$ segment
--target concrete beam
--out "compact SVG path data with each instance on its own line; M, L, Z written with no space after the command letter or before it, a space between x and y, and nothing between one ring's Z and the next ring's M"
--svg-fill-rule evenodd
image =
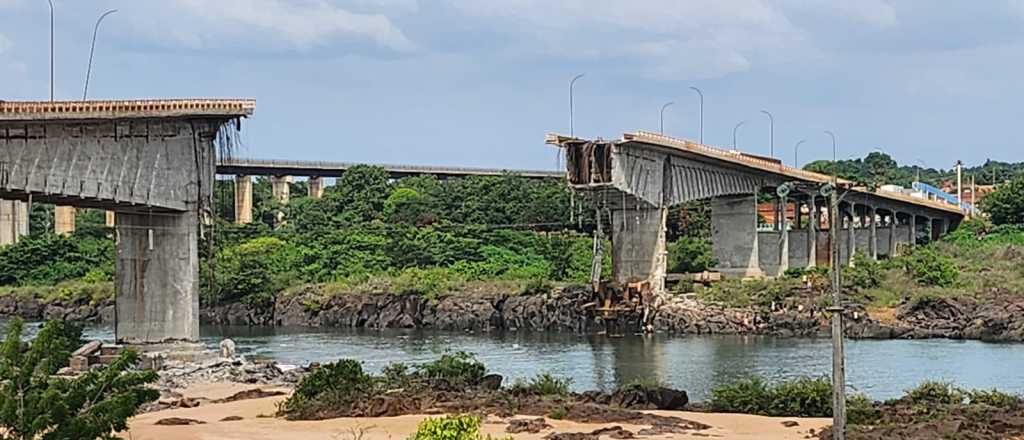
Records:
M115 338L121 343L156 343L171 340L197 341L199 337L199 284L198 217L196 211L178 214L116 214L116 297Z
M252 222L253 201L252 186L252 180L250 176L246 175L236 175L235 180L234 211L236 224L248 224Z
M75 232L76 224L76 208L72 206L56 206L54 212L55 221L54 223L55 233L61 235L69 235Z

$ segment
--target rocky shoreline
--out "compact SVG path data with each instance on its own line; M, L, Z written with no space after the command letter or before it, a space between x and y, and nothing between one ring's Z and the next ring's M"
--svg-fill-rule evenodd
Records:
M201 308L201 323L214 325L281 326L355 328L419 328L458 331L545 331L594 332L606 330L605 322L588 309L591 298L588 288L581 286L568 287L541 294L523 295L497 292L447 295L432 299L417 295L371 294L346 294L325 296L318 285L311 285L296 293L278 296L269 306L259 308L237 303ZM876 317L863 308L852 307L848 313L847 336L861 339L927 339L931 338L970 339L998 342L1022 342L1024 337L1024 300L1011 297L981 301L970 298L941 298L905 303L883 316ZM691 295L665 295L659 301L652 324L656 332L685 335L763 335L783 337L828 337L829 329L826 313L813 295L797 295L771 307L725 307L701 302ZM88 300L55 301L46 303L36 298L16 296L0 296L0 317L18 316L30 320L58 319L96 323L112 323L114 315L113 301L94 303ZM626 316L618 323L620 331L633 332L637 316Z

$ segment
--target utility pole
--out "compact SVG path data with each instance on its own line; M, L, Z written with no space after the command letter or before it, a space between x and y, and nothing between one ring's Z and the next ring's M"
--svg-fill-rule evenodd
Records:
M837 153L837 144L835 134L830 131L825 131L832 138L833 150L833 171L829 213L830 221L830 244L832 279L832 305L826 310L832 314L831 321L831 328L833 352L832 378L833 382L833 440L845 440L845 427L846 423L845 404L845 365L843 313L845 309L842 302L841 291L841 274L840 247L838 230L842 224L839 218L839 203L840 199L836 161Z

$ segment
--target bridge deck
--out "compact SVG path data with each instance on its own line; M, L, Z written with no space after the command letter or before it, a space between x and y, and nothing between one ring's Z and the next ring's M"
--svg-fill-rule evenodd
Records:
M339 177L349 169L360 164L344 162L257 159L249 158L229 158L218 161L217 170L218 174L231 175L281 175L296 176ZM554 171L465 167L384 164L369 164L384 168L392 178L398 178L421 175L433 175L443 178L473 176L497 176L510 174L528 178L561 178L565 176L564 172Z
M663 150L675 155L684 156L752 173L777 176L780 180L822 184L834 180L831 176L784 165L781 161L761 157L737 151L732 151L709 146L682 139L640 131L635 133L624 134L621 140L610 142L616 145L632 145L644 148ZM838 178L839 185L848 188L859 198L875 197L900 204L906 204L928 209L938 210L948 214L963 216L963 212L959 207L940 201L919 198L904 194L880 190L872 191L862 187L855 187L853 182ZM554 134L548 134L546 143L561 146L589 142L582 139Z

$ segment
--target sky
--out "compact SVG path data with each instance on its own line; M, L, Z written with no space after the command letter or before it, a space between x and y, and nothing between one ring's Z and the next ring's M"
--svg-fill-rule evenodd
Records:
M838 136L839 159L883 151L905 164L949 169L958 159L971 166L991 160L1023 161L1020 117L1024 92L1024 0L223 0L53 0L56 12L55 99L81 100L94 22L106 9L118 9L100 27L87 97L95 99L224 97L257 99L256 114L243 124L241 157L554 170L557 152L543 143L546 132L569 133L569 80L583 72L575 88L575 135L612 140L627 132L659 129L659 110L666 102L665 134L697 140L700 106L692 85L704 91L704 141L731 149L735 124L745 121L737 133L737 149L757 154L771 154L767 109L775 118L774 155L791 165L794 145L804 138L798 162L831 158L830 129ZM0 100L44 100L49 98L49 7L46 0L0 0Z

